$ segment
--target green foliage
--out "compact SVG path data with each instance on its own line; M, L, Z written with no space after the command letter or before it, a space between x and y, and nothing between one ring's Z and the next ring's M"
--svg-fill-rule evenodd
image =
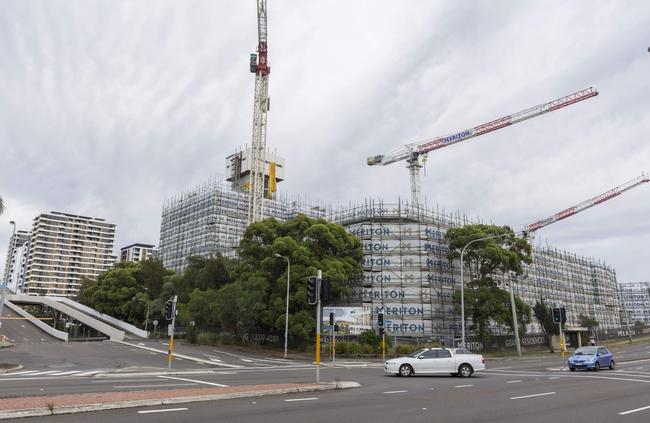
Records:
M578 317L578 322L581 326L585 327L591 332L593 332L593 328L594 329L599 326L599 322L595 319L588 316L584 314L580 314Z
M306 345L315 331L314 308L307 304L306 295L307 278L316 274L317 269L323 270L323 278L331 281L333 297L350 293L349 281L361 272L360 260L363 254L360 241L341 226L322 219L313 219L300 215L284 223L269 219L249 225L237 250L239 257L233 260L219 255L211 257L188 257L188 265L181 275L163 268L160 262L120 263L100 276L97 282L85 282L78 298L81 302L114 317L138 324L143 324L146 307L150 303L150 319L162 319L165 301L177 294L178 322L185 327L188 334L199 343L222 342L220 338L210 339L206 331L220 330L240 336L246 333L284 332L288 265L285 256L290 260L289 340L294 345ZM194 321L196 333L189 334L189 323Z
M144 262L135 263L131 262L119 262L112 268L100 275L96 281L84 280L77 299L81 303L92 307L98 311L139 326L144 324L148 303L150 308L150 320L162 317L162 303L156 298L152 300L151 292L162 292L166 280L172 276L174 272L164 269L160 261L149 260Z
M540 300L536 302L533 309L534 311L534 315L537 320L545 333L549 335L559 335L559 328L557 324L553 321L552 308L545 303L543 298L540 298Z
M514 333L509 293L499 287L493 276L498 273L508 275L513 273L518 275L522 273L522 263L532 263L530 244L525 239L517 237L510 227L478 224L449 229L444 236L450 248L447 258L451 261L459 259L464 248L464 264L469 272L470 280L465 289L465 310L471 321L469 328L473 330L486 342L490 337L492 323L509 327ZM524 334L531 317L531 308L519 298L515 297L517 324L520 334ZM454 294L456 310L460 315L460 291Z

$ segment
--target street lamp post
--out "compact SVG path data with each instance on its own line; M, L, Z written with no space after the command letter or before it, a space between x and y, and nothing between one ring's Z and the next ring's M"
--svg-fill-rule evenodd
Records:
M146 302L147 306L145 321L144 331L147 332L148 323L148 319L150 310L150 302L151 301L140 298L138 298L134 296L133 299L133 300L137 300Z
M285 324L284 354L284 358L287 358L288 334L288 326L289 310L290 276L290 260L288 256L286 257L276 253L275 256L277 257L286 259L287 263L287 278L286 301Z
M461 255L460 257L461 263L460 268L461 266L460 280L461 278L461 348L466 348L465 316L464 295L464 254L467 247L473 243L490 239L503 237L509 234L507 233L498 235L492 236L475 239L469 242L465 245L461 251Z
M2 316L5 299L8 281L6 280L2 282L3 284L0 288L0 328L2 325ZM16 226L15 221L11 221L9 222L12 226L13 224L12 242L10 246L8 247L14 249L15 245L15 238Z

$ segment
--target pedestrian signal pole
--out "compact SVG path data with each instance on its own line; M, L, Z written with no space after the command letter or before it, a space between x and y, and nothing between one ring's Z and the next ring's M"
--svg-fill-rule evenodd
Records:
M165 305L165 318L172 321L168 329L169 335L168 364L168 371L171 371L172 367L173 351L174 329L175 325L176 309L177 299L177 295L174 295L173 299L168 300Z
M320 354L321 343L320 340L321 313L321 304L320 295L322 275L322 270L319 269L317 272L316 283L316 382L320 384L319 376Z
M378 313L377 318L378 322L379 332L381 336L381 344L382 356L382 360L385 361L385 334L383 317L383 313Z

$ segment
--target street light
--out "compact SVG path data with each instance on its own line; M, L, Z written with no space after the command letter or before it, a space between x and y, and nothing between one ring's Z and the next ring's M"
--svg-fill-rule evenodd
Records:
M135 296L134 295L133 300L137 300L146 302L147 306L146 316L145 321L144 331L146 332L147 330L149 313L150 309L150 302L151 301L140 298L138 298Z
M0 328L2 325L2 316L5 299L6 294L6 290L8 282L7 279L0 284ZM14 220L9 222L13 227L13 231L11 241L11 245L9 246L12 250L15 249L15 243L16 245L15 239L16 225ZM10 253L14 253L11 250Z
M461 262L461 272L460 276L461 282L461 348L466 348L465 321L464 291L464 255L465 251L469 245L476 242L490 239L503 237L509 235L509 233L505 233L503 234L497 235L475 239L467 243L462 249L460 258Z
M289 298L290 276L290 260L288 256L286 257L276 253L275 256L277 257L286 259L287 263L287 280L286 301L285 324L285 328L284 351L284 358L287 359L288 332L288 328L289 308Z

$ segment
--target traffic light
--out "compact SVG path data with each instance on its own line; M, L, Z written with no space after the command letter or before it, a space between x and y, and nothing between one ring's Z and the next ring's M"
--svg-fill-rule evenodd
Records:
M308 300L308 304L313 305L315 305L318 301L318 278L315 276L310 276L308 280L307 291Z
M384 330L385 330L383 326L380 326L379 329L379 335L384 335Z
M566 311L565 307L561 307L560 310L561 318L561 322L562 324L566 324L567 319L566 315Z
M562 318L560 308L558 307L554 307L552 311L553 317L553 322L556 323L560 323L562 322Z
M320 297L321 302L326 303L330 301L331 297L331 284L329 280L323 279L322 278L320 285L321 288Z
M174 300L170 299L166 301L165 306L165 319L170 321L173 320L174 311L173 308L173 301Z
M383 328L384 324L383 313L378 313L377 318L378 326L381 328Z
M337 324L334 325L334 330L335 332L339 332L339 325Z
M334 313L332 312L330 312L329 317L329 324L330 326L334 325Z

